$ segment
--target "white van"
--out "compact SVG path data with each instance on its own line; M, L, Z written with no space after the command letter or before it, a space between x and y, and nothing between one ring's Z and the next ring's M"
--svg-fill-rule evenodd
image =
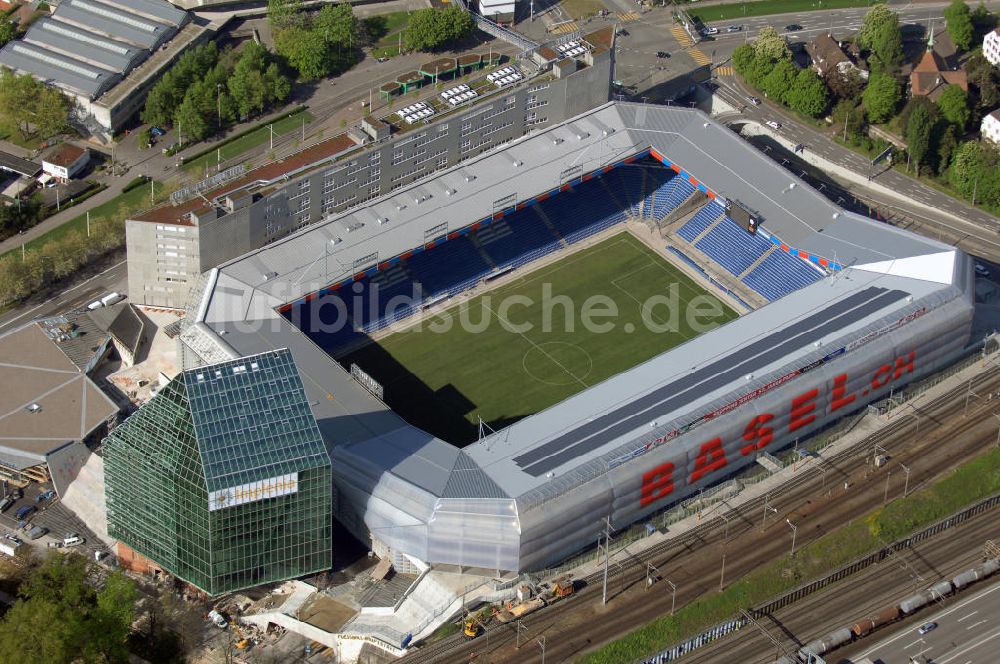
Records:
M77 534L71 533L66 536L62 541L63 546L68 547L75 546L83 544L85 540Z
M119 302L126 298L122 295L116 292L112 292L99 299L103 306L110 306Z
M105 305L99 300L95 300L87 305L87 309L92 311L103 307Z

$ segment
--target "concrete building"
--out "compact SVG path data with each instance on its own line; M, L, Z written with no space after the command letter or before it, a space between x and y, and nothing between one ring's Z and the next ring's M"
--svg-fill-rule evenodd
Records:
M61 182L65 183L77 175L89 162L89 149L69 143L62 143L49 153L42 161L42 170Z
M995 66L1000 66L1000 27L987 33L984 37L982 48L983 54L988 61Z
M119 541L119 558L125 566L141 571L163 570L211 595L320 572L332 566L332 492L330 460L290 353L286 350L275 350L181 373L104 440L104 461L109 535Z
M483 79L470 82L480 90L475 104L454 106L446 100L427 100L427 109L436 108L436 114L410 124L415 115L399 113L362 123L365 137L338 136L218 185L208 180L202 192L180 192L182 199L139 215L126 222L130 298L138 304L184 308L190 288L198 275L230 259L274 241L308 225L401 188L436 171L452 167L496 147L600 105L608 99L613 68L613 29L606 28L585 36L574 56L526 61L511 66L513 74L494 81Z
M994 110L982 118L980 132L982 138L991 142L996 145L1000 145L1000 110Z
M54 459L73 449L82 450L84 455L72 454L73 464L64 459L61 464L69 467L64 474L71 475L86 458L86 450L79 443L96 442L117 419L119 408L88 375L106 355L111 345L110 336L84 311L34 322L0 337L0 407L0 478L16 481L44 480ZM56 490L61 492L66 485L56 482Z
M164 0L62 0L52 15L34 22L22 39L13 40L0 49L0 64L20 74L29 74L62 90L74 103L76 121L99 135L113 133L140 107L151 84L150 68L157 74L167 66L187 47L206 34L204 26L188 26L189 15ZM144 70L138 75L132 75L139 69Z

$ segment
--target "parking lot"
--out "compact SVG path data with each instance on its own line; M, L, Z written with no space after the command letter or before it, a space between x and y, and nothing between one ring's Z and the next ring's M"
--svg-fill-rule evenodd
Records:
M39 496L52 489L51 483L31 482L23 491L24 495L0 515L0 534L4 535L13 534L37 553L43 554L49 547L49 542L61 542L63 538L73 532L85 539L84 544L61 550L77 552L93 559L95 551L109 552L108 547L101 542L82 521L60 503L58 496L53 495L52 499L36 501ZM20 508L31 505L37 510L26 519L26 527L20 530L16 515ZM36 540L28 540L25 533L33 526L39 526L47 530L46 534ZM15 486L9 485L5 494L13 493Z

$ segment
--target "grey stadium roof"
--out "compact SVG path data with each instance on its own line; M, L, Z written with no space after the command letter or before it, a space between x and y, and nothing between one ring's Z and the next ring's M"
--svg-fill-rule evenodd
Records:
M58 84L82 96L96 98L120 80L119 75L48 50L44 48L15 39L0 50L0 65L6 66L19 73L29 73L40 79Z
M9 42L0 51L0 64L20 73L26 73L90 100L96 99L113 87L155 49L172 37L188 18L186 13L173 7L163 0L132 0L119 2L106 0L63 0L52 16L41 19L30 28L22 39Z
M612 102L563 123L535 133L241 257L212 272L192 333L225 357L290 347L326 441L437 496L471 490L479 497L525 496L614 454L641 429L650 430L642 411L649 403L668 404L671 418L709 404L730 389L745 376L766 376L793 362L811 361L818 348L835 342L843 335L875 327L910 301L948 290L959 270L953 247L885 226L843 210L792 176L725 127L695 110ZM579 167L573 178L652 148L722 197L735 197L760 215L764 229L796 247L852 267L726 324L722 345L717 334L706 333L462 450L412 427L367 394L345 371L273 309L345 277L340 267L377 252L380 261L425 243L425 233L445 223L454 231L492 213L492 204L514 193L520 201L560 186L569 163ZM738 358L739 366L715 379L710 368L724 357ZM936 256L933 271L906 258ZM760 353L761 342L782 347L780 352ZM451 478L460 464L466 480ZM468 460L483 472L470 472Z
M122 73L134 66L145 56L145 51L135 46L103 36L53 18L45 18L32 25L23 38L24 41L104 69L114 73Z

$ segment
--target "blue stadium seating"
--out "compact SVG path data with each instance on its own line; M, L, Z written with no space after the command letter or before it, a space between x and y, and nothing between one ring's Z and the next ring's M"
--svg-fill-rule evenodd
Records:
M696 187L683 178L675 177L656 189L653 199L653 218L661 219L678 206L695 191Z
M656 190L660 188L676 176L676 172L670 169L659 167L659 168L646 168L646 183L643 209L647 217L653 213L653 197Z
M558 244L558 239L532 207L521 210L506 218L493 223L475 232L476 237L483 246L484 250L498 267L505 267L520 257L540 247L552 244Z
M723 214L724 209L720 204L715 201L711 201L701 209L678 230L678 235L689 242L692 242L716 220Z
M626 205L637 215L643 195L642 174L635 165L620 168L604 175L615 196L609 196L604 184L594 179L532 207L520 211L481 228L468 236L460 236L417 254L386 270L295 308L289 317L298 317L306 323L317 312L328 328L321 330L307 324L300 325L317 344L329 351L342 347L366 334L379 330L420 310L420 302L388 310L389 301L396 295L419 296L425 301L433 297L454 295L474 287L494 269L483 253L499 268L523 266L561 248L560 239L573 243L626 220L626 213L621 206ZM675 176L669 169L643 167L648 188L661 188ZM688 193L660 194L659 206L666 205L670 195L678 196L676 206ZM349 315L345 325L333 326L344 311ZM556 232L539 215L543 209ZM648 201L646 210L653 208Z
M539 204L545 213L562 235L568 239L569 235L597 224L611 225L625 219L625 214L607 194L602 185L596 181L589 181Z
M422 285L425 296L431 297L446 291L456 283L488 274L493 269L479 253L469 238L461 235L434 248L415 255L405 262L414 278Z
M643 176L643 171L649 170L640 166L627 165L618 168L605 175L606 180L620 203L628 207L631 216L638 216L644 195Z
M815 269L806 264L802 260L787 253L778 248L742 279L747 286L764 297L772 301L820 279L822 275Z
M732 274L738 277L767 251L773 246L770 241L759 235L752 235L738 225L727 216L695 243L696 247Z

